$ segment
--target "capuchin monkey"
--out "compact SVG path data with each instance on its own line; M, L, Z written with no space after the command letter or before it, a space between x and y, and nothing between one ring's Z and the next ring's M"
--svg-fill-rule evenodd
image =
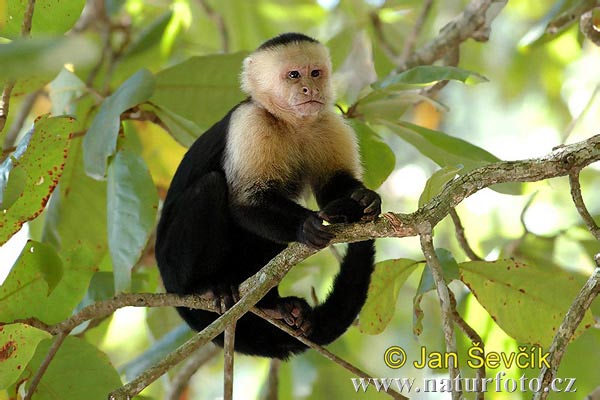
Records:
M319 250L326 246L334 236L323 222L346 223L374 220L380 213L381 202L378 194L366 188L360 180L361 168L355 133L333 109L330 56L327 49L316 40L299 33L286 33L265 42L244 60L240 86L249 96L195 141L184 157L175 174L165 200L157 232L156 257L166 291L183 295L211 292L226 310L235 301L239 284L258 271L291 242L297 241ZM276 286L257 305L261 310L284 321L300 335L319 345L328 344L344 333L354 320L365 302L374 260L374 240L350 243L327 299L313 308L301 297L279 297ZM247 354L284 359L307 348L303 343L255 315L246 314L236 324L235 350ZM201 331L218 317L219 313L178 307L179 314L195 330ZM303 207L296 201L306 189L311 189L320 208L318 212ZM214 340L222 346L223 334Z

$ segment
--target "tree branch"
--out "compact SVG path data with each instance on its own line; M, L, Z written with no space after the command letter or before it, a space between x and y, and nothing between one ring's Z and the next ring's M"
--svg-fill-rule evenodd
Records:
M420 229L420 239L422 251L426 258L427 264L431 272L436 288L441 307L442 322L444 335L446 344L446 351L454 354L458 354L455 334L454 331L454 324L453 309L450 297L450 291L445 281L441 264L435 252L432 239L432 226L424 223ZM448 367L450 380L454 381L460 376L460 370L451 363ZM460 400L462 397L462 391L456 387L452 389L452 400Z
M10 97L15 84L15 80L10 79L5 82L1 97L0 98L0 132L2 132L5 126L8 116L10 101ZM21 36L25 38L29 36L32 28L32 22L35 6L35 0L28 0L21 27ZM12 146L4 146L4 148L10 147Z
M60 347L68 335L68 332L61 332L54 340L45 358L42 362L34 377L32 379L26 394L22 400L31 400L32 397L43 376Z
M224 377L224 400L233 400L233 388L234 366L234 350L235 340L236 320L226 327L224 337L224 367L223 371Z
M402 72L419 65L430 65L443 57L451 49L455 48L463 42L470 38L480 41L486 41L489 34L489 26L497 14L497 11L492 15L486 15L493 2L502 8L507 0L472 0L461 14L442 28L438 36L407 57L405 62L400 65L396 68L395 73Z
M433 0L425 0L420 13L414 26L409 35L405 38L403 49L399 61L399 65L405 64L407 59L410 54L414 51L417 40L430 13L433 4Z
M485 348L484 343L481 337L461 316L456 309L457 306L456 299L451 290L449 292L454 321L461 330L471 341L473 345L479 347L481 350L478 355L484 358L485 356ZM486 377L486 370L485 363L482 363L481 367L477 368L476 373L477 382L483 382ZM481 383L479 388L475 387L476 391L476 400L484 400L485 396L485 392L482 391Z
M452 220L455 227L456 236L460 246L469 258L474 261L482 261L483 259L476 254L471 247L468 242L466 238L464 228L460 219L455 209L450 209L450 215Z
M571 195L576 208L586 225L590 231L599 242L600 240L600 229L589 212L583 200L579 179L579 174L580 170L576 168L569 176L569 180L571 188Z
M600 159L600 134L581 142L559 147L543 158L492 163L474 170L454 180L444 187L441 193L415 212L408 214L386 213L374 222L343 225L331 225L331 230L336 236L332 243L360 241L372 238L414 236L434 227L460 202L477 191L494 184L512 182L532 182L571 174L573 170L582 168ZM271 289L276 286L292 267L316 251L298 243L293 243L258 272L240 285L240 293L243 297L231 308L206 328L175 351L128 384L112 393L111 399L123 399L132 397L196 349L210 341L224 330L227 325L247 312ZM88 306L72 317L54 326L49 326L37 321L41 327L54 334L69 331L86 320L109 315L122 306L180 306L213 310L212 297L194 296L181 297L170 294L123 294L112 299ZM424 245L429 246L426 237ZM35 323L31 319L25 322Z
M222 350L216 346L206 346L194 352L188 359L172 380L171 385L167 399L170 400L179 400L182 394L187 386L189 381L201 366L205 364L217 355Z
M600 292L600 254L597 254L595 259L598 266L585 284L572 304L558 330L549 349L549 358L548 362L550 368L544 366L541 370L538 378L541 382L541 387L549 387L551 382L554 378L559 367L563 355L576 329L581 322L586 312L590 307L593 300L597 297ZM549 392L540 391L535 393L533 397L534 400L542 400L547 398Z
M581 15L580 20L580 30L584 35L588 39L597 46L600 46L600 32L596 26L593 19L593 9L588 11L587 11Z
M364 378L371 378L370 375L332 353L323 347L312 342L302 336L298 336L296 332L286 324L270 317L263 311L255 307L250 311L259 316L293 337L331 361L346 369L355 375ZM386 393L395 399L402 400L408 400L407 398L396 392L391 389Z

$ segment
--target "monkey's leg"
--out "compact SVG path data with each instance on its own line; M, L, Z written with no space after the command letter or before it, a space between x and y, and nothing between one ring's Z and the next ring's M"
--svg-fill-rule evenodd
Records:
M230 247L230 221L227 203L227 186L224 175L218 172L211 172L198 179L172 203L166 205L157 238L157 256L166 290L173 293L185 294L210 292L214 293L216 305L221 309L226 309L234 303L235 291L231 287L237 287L226 269L226 257Z

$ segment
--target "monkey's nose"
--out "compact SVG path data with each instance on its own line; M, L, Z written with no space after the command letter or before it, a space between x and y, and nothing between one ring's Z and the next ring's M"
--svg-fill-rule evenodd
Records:
M303 88L302 86L302 91L303 93L308 95L309 93L310 95L311 91L309 87L304 86Z

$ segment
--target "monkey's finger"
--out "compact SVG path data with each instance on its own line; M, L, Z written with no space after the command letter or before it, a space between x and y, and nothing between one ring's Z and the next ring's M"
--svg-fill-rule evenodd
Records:
M346 215L330 215L325 213L323 210L318 213L318 217L328 222L333 224L342 223L347 223L348 219Z
M378 198L374 200L364 209L364 213L367 214L379 214L381 209L381 203Z
M298 332L301 332L301 335L305 337L309 336L312 331L312 325L309 320L305 320L299 327Z
M368 192L367 192L363 190L358 190L354 192L353 192L350 197L357 202L362 205L364 206L367 204L363 204L365 200L363 199L368 196Z

